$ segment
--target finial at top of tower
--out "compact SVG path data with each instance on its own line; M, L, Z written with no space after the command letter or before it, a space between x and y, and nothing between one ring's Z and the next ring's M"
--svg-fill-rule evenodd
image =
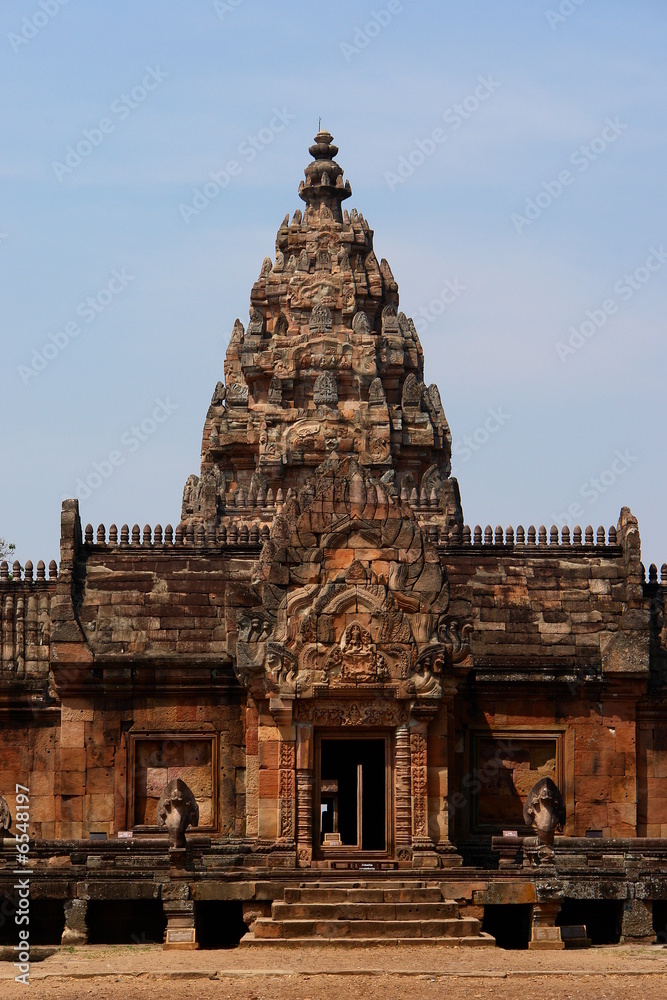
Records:
M309 147L310 154L316 159L327 159L331 160L337 155L339 148L333 144L333 136L326 130L320 129L314 139L314 145Z
M306 180L299 185L299 196L307 203L306 220L313 221L331 218L335 221L342 221L341 202L352 195L349 181L343 181L343 170L334 159L338 152L338 148L333 142L333 137L328 131L320 129L314 139L314 144L308 148L313 160L304 170Z

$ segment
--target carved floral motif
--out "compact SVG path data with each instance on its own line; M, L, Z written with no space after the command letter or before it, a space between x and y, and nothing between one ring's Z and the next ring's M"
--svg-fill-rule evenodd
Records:
M295 706L296 718L300 721L307 721L316 726L351 727L372 726L388 728L397 726L405 722L409 709L403 702L384 702L375 700L359 701L344 699L328 699L324 701L298 701Z

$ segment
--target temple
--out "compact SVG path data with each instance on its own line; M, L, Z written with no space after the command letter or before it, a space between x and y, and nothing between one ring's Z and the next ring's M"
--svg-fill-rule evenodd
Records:
M170 947L193 948L213 941L221 925L251 948L282 940L428 940L434 943L562 948L575 941L650 941L667 929L667 566L643 571L637 520L626 507L612 528L468 527L451 467L452 438L437 386L424 383L424 358L415 324L399 307L398 285L386 260L375 257L372 231L362 215L342 208L351 193L329 132L317 133L298 193L306 208L285 216L250 294L249 322L236 321L204 424L200 472L186 480L178 525L82 527L77 500L63 502L60 565L0 566L0 889L14 907L17 857L29 855L34 934L68 943L118 939L138 926ZM0 935L10 945L18 929L6 920Z

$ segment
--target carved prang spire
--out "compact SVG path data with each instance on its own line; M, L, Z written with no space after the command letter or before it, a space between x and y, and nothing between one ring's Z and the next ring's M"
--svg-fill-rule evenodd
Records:
M325 207L330 210L334 221L342 222L341 202L351 196L351 189L349 181L343 182L343 170L334 160L339 148L333 144L333 136L325 130L320 130L315 137L314 144L308 148L314 159L304 170L306 181L299 185L299 196L307 205L305 219L306 223L313 223L321 218L321 208Z
M282 497L302 490L325 461L351 459L396 496L424 496L434 525L463 525L457 486L451 475L451 435L436 385L424 384L424 357L414 322L399 309L398 285L386 260L378 261L373 248L373 231L357 209L342 212L341 203L350 196L330 133L320 129L310 150L313 158L298 191L307 208L286 215L277 232L274 256L265 258L250 294L250 316L247 328L237 319L227 348L223 382L217 384L203 429L200 477L190 476L184 492L182 520L232 528L243 517L256 515L269 496ZM270 505L262 516L271 517Z

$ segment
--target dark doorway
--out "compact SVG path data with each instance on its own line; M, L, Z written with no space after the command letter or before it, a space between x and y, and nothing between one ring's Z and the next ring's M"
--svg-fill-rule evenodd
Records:
M616 900L581 900L566 897L556 921L556 926L579 925L586 925L587 935L593 945L619 944L621 934L623 902Z
M19 912L19 902L18 897L5 894L0 896L0 946L15 945L19 940L19 929L29 929L30 945L60 945L65 921L62 900L38 898L30 900L29 915L29 925L23 921L19 926L14 919Z
M54 899L32 900L30 908L30 945L60 945L62 934L65 924L63 901Z
M656 943L662 945L667 945L667 901L663 900L654 900L652 904L653 928L656 934Z
M163 941L166 922L161 900L92 900L88 902L87 915L88 936L90 944L138 944L159 943Z
M503 949L514 950L524 950L528 948L530 937L532 908L530 904L489 904L484 906L484 914L482 926L482 930L490 934L495 938L497 946Z
M387 850L386 738L347 739L321 738L320 746L319 842L324 851L344 848L379 852Z
M207 900L196 902L196 918L197 940L201 948L206 949L227 948L236 947L248 929L243 920L242 903L237 901L228 901Z

